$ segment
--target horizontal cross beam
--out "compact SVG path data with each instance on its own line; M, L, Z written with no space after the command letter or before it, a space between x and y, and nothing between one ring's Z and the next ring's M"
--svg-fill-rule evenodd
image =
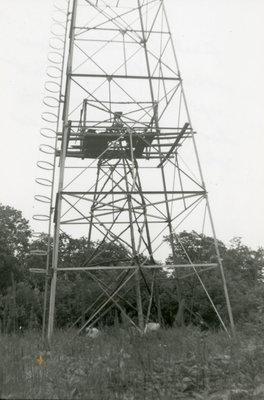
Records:
M89 27L75 26L75 30L92 31L92 30L107 31L120 32L120 28L105 28L93 26ZM170 32L168 31L147 30L133 29L125 28L124 30L125 32L129 32L146 33L144 34L148 33L165 34L170 35Z
M147 265L143 265L139 266L135 265L131 266L132 265L124 266L105 266L71 267L62 267L57 269L57 271L72 272L76 271L82 271L105 270L120 270L135 269L140 268L147 269L180 268L188 268L193 267L191 268L206 267L218 267L218 263L201 263L197 264L193 263L195 264L175 264ZM46 269L36 268L30 268L30 272L37 273L46 273Z
M207 191L140 191L142 192L136 191L73 191L71 192L67 191L63 191L62 194L65 195L95 195L100 194L105 195L105 194L126 195L131 195L142 194L154 195L173 194L180 194L178 195L186 194L205 195Z
M102 78L110 80L115 79L143 79L150 80L148 79L154 80L158 80L162 81L167 80L175 81L179 81L181 79L178 77L172 77L164 76L166 77L158 76L138 75L125 75L115 74L111 75L105 74L88 74L74 73L69 75L72 77L81 77L98 78Z

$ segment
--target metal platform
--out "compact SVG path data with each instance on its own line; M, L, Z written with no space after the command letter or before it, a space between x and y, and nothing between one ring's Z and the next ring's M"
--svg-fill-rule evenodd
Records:
M168 159L174 157L174 150L181 145L182 140L191 136L193 132L189 126L189 123L185 123L182 127L173 129L163 128L155 129L153 126L153 118L146 127L138 126L132 128L121 120L122 112L116 112L114 115L114 120L111 126L100 126L99 128L95 126L84 126L81 120L77 126L71 123L69 127L67 157L99 159L106 159L106 160L123 158L130 159L151 159L163 157L160 163L160 165ZM71 141L78 142L78 145L70 145Z

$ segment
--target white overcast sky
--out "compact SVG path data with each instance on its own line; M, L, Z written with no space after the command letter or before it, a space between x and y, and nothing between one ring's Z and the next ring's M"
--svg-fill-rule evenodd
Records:
M194 129L198 132L197 143L214 218L218 238L227 243L235 236L241 236L245 244L253 248L264 245L264 164L263 160L264 140L264 0L165 0L167 10ZM31 221L32 215L38 212L38 205L32 200L38 189L34 181L37 176L36 162L39 157L38 147L41 142L39 131L43 124L40 116L44 108L42 101L44 93L45 71L48 64L47 58L53 2L49 0L0 0L0 127L1 135L0 158L0 202L5 205L10 205L22 211L24 216Z

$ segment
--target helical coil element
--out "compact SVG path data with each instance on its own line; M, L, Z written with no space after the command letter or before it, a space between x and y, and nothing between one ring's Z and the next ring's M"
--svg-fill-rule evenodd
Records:
M49 63L46 70L47 78L44 86L45 90L43 101L45 108L41 116L45 124L40 130L40 135L44 140L39 147L42 157L37 163L41 175L35 179L37 185L42 188L42 192L35 195L34 198L43 209L37 214L33 215L33 219L40 222L42 226L44 222L49 221L49 235L50 233L50 223L52 216L52 204L54 177L54 169L56 156L57 140L57 134L59 127L59 118L62 105L62 98L61 89L62 85L66 35L68 19L68 0L55 0L51 26L50 30L52 35L49 41L49 50L47 58ZM32 234L36 238L40 238L43 230L39 228L39 231ZM36 255L44 255L44 251L36 251Z

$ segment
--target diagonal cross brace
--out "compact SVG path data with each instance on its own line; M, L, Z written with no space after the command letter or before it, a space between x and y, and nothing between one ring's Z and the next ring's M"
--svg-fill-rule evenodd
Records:
M164 157L157 167L157 168L161 167L164 163L170 156L179 143L179 142L185 133L189 125L189 123L185 123L177 138L174 143L171 147L166 156L167 157Z

